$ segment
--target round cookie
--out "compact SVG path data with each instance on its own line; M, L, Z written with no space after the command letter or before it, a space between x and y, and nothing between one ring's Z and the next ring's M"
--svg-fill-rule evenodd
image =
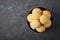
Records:
M41 14L41 12L42 12L40 8L34 8L32 11L33 14L37 13Z
M50 19L45 25L44 23L44 27L48 28L51 27L52 23Z
M37 8L35 8L32 10L33 18L34 19L39 19L39 18L41 15L41 9Z
M49 19L46 15L42 15L40 18L40 22L43 24L47 23Z
M30 14L27 16L27 20L30 22L32 22L33 19L32 16L33 18L32 14Z
M30 25L32 29L36 29L37 27L41 25L39 21L37 20L33 20L30 24Z
M44 10L43 13L43 15L45 15L49 18L51 18L51 14L48 10Z
M38 32L43 32L47 29L43 26L39 27L37 27L36 30Z

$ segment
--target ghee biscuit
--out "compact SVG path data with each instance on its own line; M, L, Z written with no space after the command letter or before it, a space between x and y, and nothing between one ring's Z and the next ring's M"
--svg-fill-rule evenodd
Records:
M40 13L42 12L40 8L35 8L32 10L32 14L38 13L42 14Z
M39 21L37 20L33 20L30 24L30 25L32 29L36 29L37 27L41 25Z
M36 30L38 32L43 32L47 29L43 26L39 26L41 27L37 27Z
M29 14L27 17L28 22L32 22L33 18L32 14Z
M37 13L33 14L33 19L39 19L41 15Z
M47 23L49 19L46 15L42 15L40 18L40 22L43 24Z
M48 28L51 27L52 23L50 19L45 25L44 23L44 27Z
M35 8L32 10L33 18L34 19L39 19L39 18L41 15L41 9L37 8Z
M51 18L51 14L50 11L46 10L44 10L42 14L48 16L46 17Z

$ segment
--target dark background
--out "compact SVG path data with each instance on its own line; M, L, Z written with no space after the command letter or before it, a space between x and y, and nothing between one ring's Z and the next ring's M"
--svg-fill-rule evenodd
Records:
M0 40L60 40L60 0L0 0ZM51 28L45 32L43 33L37 33L31 30L27 24L26 20L28 20L26 18L29 12L32 8L34 8L35 7L43 7L49 9L52 13L53 20L53 24Z

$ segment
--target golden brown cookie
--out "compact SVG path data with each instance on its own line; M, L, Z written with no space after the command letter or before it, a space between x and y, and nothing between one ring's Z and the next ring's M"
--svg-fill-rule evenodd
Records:
M44 10L43 13L43 15L45 15L49 18L51 18L51 14L48 10Z
M43 26L39 26L41 27L37 27L36 30L38 32L43 32L47 29Z
M37 20L33 20L30 24L30 25L32 29L36 29L37 27L41 25L39 21Z
M41 15L41 9L37 8L35 8L32 10L33 18L34 19L39 19L39 18Z
M32 22L33 19L32 16L33 18L32 14L30 14L27 16L27 20L30 22Z
M45 25L44 23L44 27L48 28L51 27L52 23L50 19Z
M32 11L33 14L37 13L41 13L42 12L40 8L34 8Z
M47 23L49 19L46 15L42 15L40 18L40 22L43 24Z

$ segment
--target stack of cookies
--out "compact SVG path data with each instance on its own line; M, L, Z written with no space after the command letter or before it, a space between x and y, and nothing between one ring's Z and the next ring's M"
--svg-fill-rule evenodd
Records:
M30 27L34 30L36 30L38 32L44 32L46 29L47 28L51 27L52 21L51 23L50 17L51 19L51 15L50 11L46 10L42 10L39 8L34 8L31 13L27 16L27 19L30 24Z

